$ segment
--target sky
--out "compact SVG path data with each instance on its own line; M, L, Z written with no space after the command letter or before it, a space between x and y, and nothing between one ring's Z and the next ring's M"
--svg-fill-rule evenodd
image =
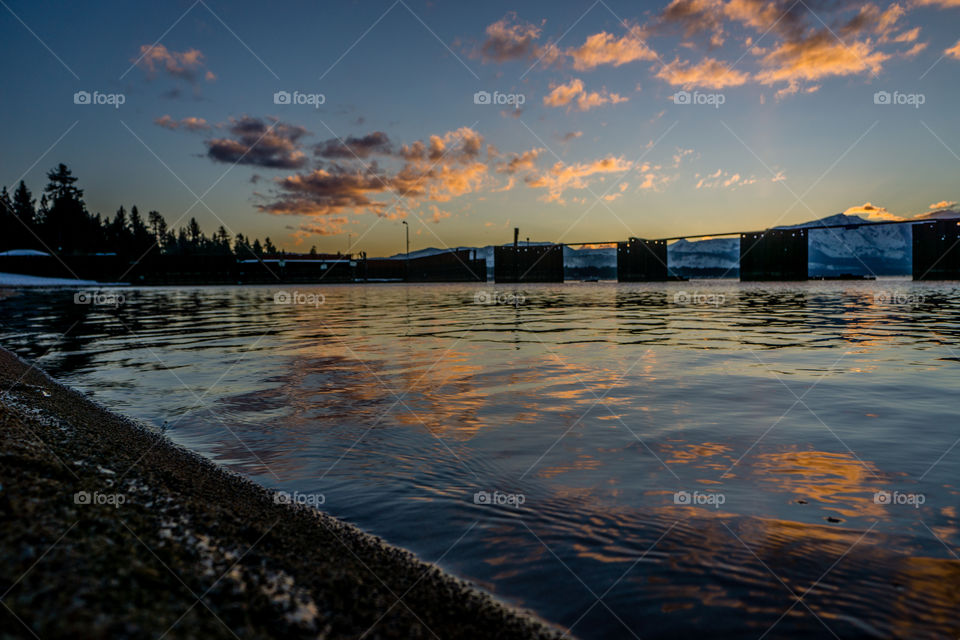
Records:
M952 206L960 197L960 119L954 117L960 100L960 0L909 0L897 3L729 0L473 3L412 0L260 3L212 0L153 3L0 1L0 48L5 70L0 112L4 128L0 183L12 188L21 178L38 194L49 169L63 161L78 176L89 210L112 216L119 206L159 211L176 227L195 217L209 234L222 224L231 232L265 238L290 251L366 251L372 256L404 251L404 220L409 223L411 250L512 242L512 228L535 241L598 242L759 229L811 220L846 211L872 218L909 218Z

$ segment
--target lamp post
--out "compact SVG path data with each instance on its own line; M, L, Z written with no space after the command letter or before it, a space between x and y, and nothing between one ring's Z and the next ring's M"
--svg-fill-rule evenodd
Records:
M405 280L409 281L409 226L406 220L403 220L402 223L405 227L406 239L405 268Z

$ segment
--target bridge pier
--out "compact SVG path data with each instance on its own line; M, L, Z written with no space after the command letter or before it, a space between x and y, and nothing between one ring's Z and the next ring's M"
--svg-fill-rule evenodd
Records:
M539 282L560 283L564 282L563 244L543 245L528 245L520 246L518 242L518 229L514 229L514 246L494 246L494 281L500 283L524 283Z
M960 220L938 220L913 224L912 229L912 245L913 249L912 266L912 280L960 280Z
M618 282L662 282L668 280L667 254L667 245L665 240L649 240L637 238L631 238L626 242L617 242L617 274Z
M808 279L808 230L804 228L794 229L771 229L761 232L742 233L740 237L740 281L795 281Z

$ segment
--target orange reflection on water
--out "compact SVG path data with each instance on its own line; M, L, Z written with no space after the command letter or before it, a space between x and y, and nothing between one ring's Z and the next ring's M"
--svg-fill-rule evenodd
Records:
M876 468L848 453L839 453L811 450L799 450L795 447L788 451L760 453L751 460L749 475L754 477L757 482L770 486L777 490L820 503L827 509L846 517L859 517L884 518L890 514L883 506L874 503L873 492L880 475Z

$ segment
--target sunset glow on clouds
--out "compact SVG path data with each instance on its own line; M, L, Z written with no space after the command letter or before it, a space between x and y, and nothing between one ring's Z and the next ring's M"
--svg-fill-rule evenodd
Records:
M874 219L914 215L932 202L952 208L960 133L954 113L960 45L952 26L960 16L959 0L920 0L819 4L779 0L664 0L657 2L578 6L541 2L454 9L430 3L304 8L283 40L263 36L281 17L217 10L228 29L198 7L180 20L166 8L152 5L143 16L119 3L115 6L127 37L119 40L103 25L79 25L100 39L96 51L65 33L53 47L78 81L25 30L1 46L29 48L31 67L13 71L24 90L5 106L8 122L23 122L37 110L31 94L51 92L32 138L53 141L75 121L82 123L55 148L69 160L70 144L103 145L104 151L75 172L112 188L91 190L92 206L106 213L136 196L144 207L177 214L195 203L182 184L199 195L212 183L210 209L242 219L236 226L263 236L342 247L341 233L365 234L372 247L391 245L401 219L429 223L451 246L496 241L508 220L546 236L600 201L620 218L586 219L613 234L624 234L624 220L638 235L714 229L720 217L735 227L758 228L787 210L794 216L845 210ZM124 91L126 106L111 113L92 107L84 112L61 98L79 90ZM14 130L3 168L12 180L37 160L36 144ZM324 95L312 104L276 102L275 93ZM24 22L46 26L44 12L24 9ZM29 181L42 183L43 162ZM108 178L120 172L130 178L121 184Z

